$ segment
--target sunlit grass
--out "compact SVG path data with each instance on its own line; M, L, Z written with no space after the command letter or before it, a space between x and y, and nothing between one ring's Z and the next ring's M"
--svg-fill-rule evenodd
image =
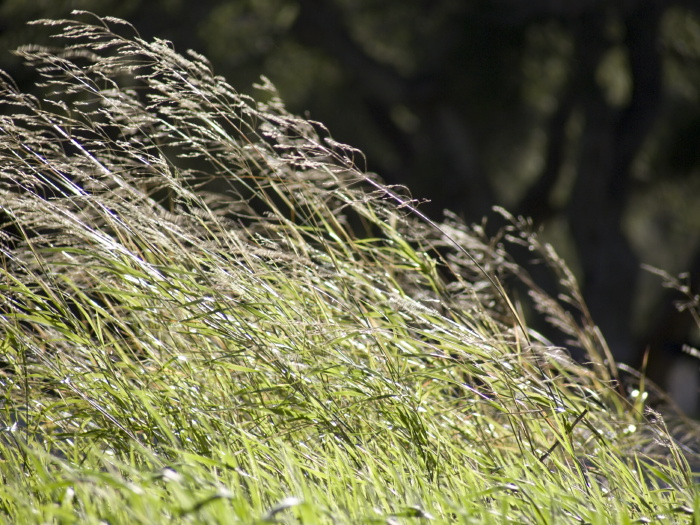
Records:
M525 243L549 262L562 281L562 298L546 297L510 259L503 245L452 218L439 225L422 216L402 188L388 188L363 170L361 153L332 141L322 126L289 115L267 80L260 87L260 102L239 94L212 73L203 57L177 55L166 42L143 42L126 23L78 15L89 23L51 22L68 47L50 51L29 46L19 53L45 77L46 95L41 101L17 91L9 79L3 80L0 194L3 228L0 261L0 342L2 393L0 447L0 511L8 523L563 523L689 523L697 520L699 503L690 466L695 454L669 434L660 416L645 411L643 390L629 396L564 264L529 232L527 223L515 219L502 241ZM590 357L582 366L528 328L502 282L515 277L528 285L536 305Z

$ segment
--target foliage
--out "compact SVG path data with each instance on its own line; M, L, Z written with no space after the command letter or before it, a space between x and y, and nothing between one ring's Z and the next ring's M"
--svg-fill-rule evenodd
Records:
M121 20L75 14L89 21L43 21L67 42L64 48L24 47L19 54L43 77L44 97L28 96L3 77L0 198L3 224L0 278L0 339L3 382L0 509L10 523L361 523L552 523L692 522L700 511L692 470L692 436L680 444L680 426L670 434L662 417L644 408L644 383L628 397L598 331L587 314L574 278L559 259L515 218L505 237L493 241L452 217L440 225L422 216L400 188L389 187L357 168L361 153L332 140L322 125L289 115L269 82L262 79L260 103L236 92L199 55L181 56L164 40L145 41ZM525 325L502 283L513 276L528 283L538 306L590 357L588 367L576 363ZM509 258L500 242L512 240L538 251L560 274L564 303L544 295ZM213 183L228 185L226 194L207 192Z

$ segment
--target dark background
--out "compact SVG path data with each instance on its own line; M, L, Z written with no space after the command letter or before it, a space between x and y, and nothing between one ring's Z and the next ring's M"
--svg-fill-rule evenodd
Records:
M24 91L33 91L35 79L8 51L22 44L49 42L39 28L25 26L29 19L67 16L73 8L128 19L144 38L161 37L172 41L179 52L192 48L208 56L217 72L243 93L264 73L275 83L291 111L325 123L335 138L365 151L369 170L380 174L389 183L406 184L415 198L429 199L420 209L439 220L446 207L471 222L487 218L492 230L499 224L490 207L496 204L533 218L545 239L553 243L578 276L593 316L618 360L639 368L648 350L647 374L672 389L686 410L697 415L697 362L681 353L682 344L699 345L700 338L691 316L673 307L680 294L663 288L660 278L639 268L642 262L676 274L682 271L697 294L700 275L700 1L622 0L125 0L42 1L8 0L0 1L0 66L13 76ZM536 267L531 270L545 288L554 286ZM515 254L525 263L529 254Z

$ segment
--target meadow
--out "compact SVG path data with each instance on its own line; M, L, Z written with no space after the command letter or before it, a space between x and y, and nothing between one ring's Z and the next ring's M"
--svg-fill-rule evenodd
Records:
M366 169L362 153L333 140L323 125L289 114L271 82L262 78L253 98L236 92L196 53L178 54L168 41L145 41L125 22L76 12L74 20L42 21L56 34L56 48L27 46L17 51L41 79L45 95L41 99L21 92L5 74L0 81L0 476L0 519L7 523L153 524L158 523L380 523L549 524L700 523L700 502L696 480L698 429L662 401L649 407L651 387L642 376L617 366L583 302L574 276L550 245L541 243L528 220L501 212L507 225L495 238L449 214L439 223L425 216L406 188L387 186ZM526 246L559 278L560 293L548 296L508 254L512 246ZM524 309L540 311L585 358L580 363L528 326ZM514 283L529 290L524 296L512 293Z

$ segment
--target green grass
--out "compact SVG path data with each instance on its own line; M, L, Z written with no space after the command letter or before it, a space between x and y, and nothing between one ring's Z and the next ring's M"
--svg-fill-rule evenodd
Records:
M2 85L0 205L3 227L0 261L0 422L0 514L6 523L389 523L700 523L700 501L691 468L695 438L688 421L669 432L662 417L644 408L645 383L629 395L565 265L516 218L498 242L452 218L439 225L423 217L402 188L388 188L361 169L361 153L332 141L323 126L289 115L268 81L261 83L259 102L239 94L212 72L203 57L177 55L166 42L144 42L122 21L87 17L89 23L52 22L66 47L50 50L28 47L19 52L43 76L46 87L42 100L19 92L7 78ZM527 285L536 305L590 357L583 366L530 330L502 282L518 278ZM563 296L549 299L506 254L508 242L527 243L560 274Z

